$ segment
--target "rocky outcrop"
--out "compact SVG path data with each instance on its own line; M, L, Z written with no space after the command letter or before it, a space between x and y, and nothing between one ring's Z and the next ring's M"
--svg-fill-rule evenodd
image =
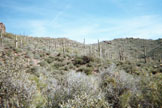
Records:
M0 33L2 30L2 33L5 33L6 32L6 28L4 24L1 22L0 23Z

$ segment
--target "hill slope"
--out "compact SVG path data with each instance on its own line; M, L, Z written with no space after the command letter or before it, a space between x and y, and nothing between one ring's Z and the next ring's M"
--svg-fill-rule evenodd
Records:
M100 108L123 108L127 107L136 108L137 106L146 107L158 107L162 105L161 100L161 83L162 79L161 52L162 47L161 43L161 39L157 40L149 40L128 38L126 39L117 39L110 41L105 41L95 44L87 45L64 38L38 38L23 36L18 36L8 33L3 36L3 40L0 47L0 107L5 108L7 107L11 108L15 107L22 108L54 108L79 107L83 108L87 107ZM97 103L99 104L92 104Z

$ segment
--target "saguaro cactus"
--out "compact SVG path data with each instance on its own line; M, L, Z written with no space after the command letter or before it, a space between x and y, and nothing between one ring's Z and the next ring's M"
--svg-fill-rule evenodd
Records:
M102 55L102 50L99 39L98 42L98 53L100 58Z
M84 49L85 47L85 37L83 43L84 45Z
M18 48L18 39L16 34L15 39L15 47Z
M83 54L86 55L86 47L85 43L85 39L84 37L83 44Z
M147 50L145 46L144 47L144 60L146 64L147 62L147 57L146 53L148 52L146 52Z
M25 45L23 43L24 37L21 36L20 42L21 48Z
M124 45L120 45L118 46L119 48L119 60L122 61L125 59L124 54L124 48L122 46Z
M142 45L143 49L143 58L145 63L147 63L147 48L146 43L143 39L143 47Z
M55 39L54 43L55 49L57 48L57 44Z
M92 56L92 45L90 45L89 48L89 55Z
M119 60L122 61L124 57L123 56L123 50L121 50L123 49L119 50Z
M2 29L0 29L0 38L1 46L3 46L3 40Z
M63 55L65 55L65 49L64 40L62 40L62 47Z
M100 41L98 39L98 50L99 58L101 56L100 53L101 48L100 47Z
M47 42L47 44L49 52L51 51L51 43L49 39Z

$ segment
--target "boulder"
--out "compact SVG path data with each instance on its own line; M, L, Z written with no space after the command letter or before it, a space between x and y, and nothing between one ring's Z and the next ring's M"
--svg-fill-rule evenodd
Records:
M6 28L4 24L1 22L0 23L0 33L2 30L2 33L5 33L6 32Z

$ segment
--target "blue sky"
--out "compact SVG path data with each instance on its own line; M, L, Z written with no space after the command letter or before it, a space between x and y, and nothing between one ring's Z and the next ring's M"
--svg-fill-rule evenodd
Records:
M46 37L46 36L55 38L60 37L65 37L81 42L83 42L84 37L87 43L93 43L98 41L96 40L111 40L115 38L121 38L130 37L150 39L155 39L162 38L162 0L2 0L0 3L0 21L6 24L7 32L18 34L24 34L26 35Z

